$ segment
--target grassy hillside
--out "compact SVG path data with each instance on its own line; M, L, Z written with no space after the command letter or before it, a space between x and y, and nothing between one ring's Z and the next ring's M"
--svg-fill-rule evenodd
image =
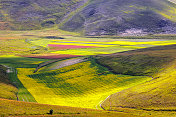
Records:
M111 69L116 72L118 72L119 67L121 68L121 72L136 75L142 74L149 75L153 77L153 80L150 81L142 84L122 91L112 95L102 104L103 107L108 110L118 110L119 107L125 108L129 108L144 109L160 111L165 110L170 111L174 111L176 107L175 106L175 99L176 97L174 93L175 91L175 76L176 78L175 69L175 59L176 45L172 45L168 46L163 46L144 49L116 54L103 57L101 58L105 58L105 63L101 63L105 65L111 66L112 63L116 61L117 64L112 67ZM124 57L128 58L123 60L120 59ZM147 60L148 64L144 64ZM109 61L108 63L108 59L109 57Z
M0 100L0 116L49 116L49 110L53 109L54 115L52 116L63 116L74 117L72 116L81 117L99 117L97 116L106 117L112 117L116 116L121 117L139 117L134 115L126 113L112 112L103 111L90 109L78 108L69 107L63 106L58 106L48 105L33 103L28 103L24 102L1 99Z
M174 45L165 45L167 46L154 47L142 49L134 50L126 52L116 53L108 55L103 55L97 56L95 57L98 63L102 65L107 67L113 71L113 72L121 74L136 75L143 75L152 76L157 73L161 70L168 64L175 60L175 52L176 46Z
M111 99L107 101L102 105L105 106L107 110L108 109L112 107L112 109L116 107L124 107L133 108L153 110L158 110L163 111L161 110L175 111L176 107L175 106L175 98L176 100L175 91L175 79L176 75L175 72L176 72L174 68L175 68L175 62L171 63L173 64L168 65L168 67L164 70L154 76L155 79L149 82L134 87L115 94L108 98ZM111 101L111 105L109 107L109 101Z

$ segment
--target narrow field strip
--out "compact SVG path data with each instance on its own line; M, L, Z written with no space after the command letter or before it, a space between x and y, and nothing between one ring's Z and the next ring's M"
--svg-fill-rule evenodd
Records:
M61 45L73 45L77 46L75 45L80 46L80 45L83 46L92 46L103 47L107 47L116 46L116 44L93 44L87 43L89 44L80 43L82 44L78 43L70 43L64 42L66 43L61 42L63 43L57 42L58 43L54 42L52 42L48 44L58 45L56 44Z
M51 53L56 54L63 54L78 55L92 55L105 54L109 54L119 52L132 50L144 48L146 47L132 46L114 46L112 47L107 47L91 48L84 48L76 49L60 50L51 52Z
M7 67L8 69L8 77L11 83L13 83L14 86L17 87L16 98L15 100L30 102L36 102L36 100L34 98L29 92L23 85L20 80L19 80L17 76L17 72L16 68L36 68L38 64L43 62L48 60L46 59L47 60L42 59L38 59L30 58L21 57L10 55L8 56L0 56L0 64L1 64ZM6 93L2 91L0 91L4 94L3 95Z
M84 55L82 56L87 55L91 55L104 54L108 54L110 53L106 52L101 51L103 52L99 52L93 51L95 52L91 51L81 50L77 49L79 50L75 50L71 49L73 50L69 50L59 51L52 52L50 53L60 54L64 54L77 55Z
M70 49L81 48L95 48L98 46L86 46L72 45L66 45L52 44L48 44L49 49L50 48L54 48L51 50L55 50L53 49L58 50Z
M142 44L151 45L171 45L176 43L176 40L172 40L160 41L151 41L153 40L146 42L136 42L122 41L118 41L110 42L106 42L106 44L113 44L126 45L144 45Z

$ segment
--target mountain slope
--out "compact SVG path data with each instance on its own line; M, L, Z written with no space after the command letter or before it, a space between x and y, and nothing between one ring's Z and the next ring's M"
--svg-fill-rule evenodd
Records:
M0 0L0 21L3 23L0 23L0 29L10 29L19 30L40 29L44 27L51 27L60 22L63 18L65 16L75 9L83 4L87 0Z
M59 26L59 28L65 30L70 31L79 32L86 35L116 35L114 34L123 35L140 35L152 33L176 33L176 11L176 6L173 1L163 0L117 0L113 0L109 1L103 0L41 0L0 0L0 30L7 30L11 29L16 30L24 30L39 29Z
M69 31L78 32L87 35L138 35L158 33L176 33L176 4L174 4L173 0L171 2L167 0L113 0L109 1L105 0L41 0L0 0L0 30L7 30L11 29L16 30L24 30L39 29L53 27L58 27L61 29Z
M80 12L78 13L74 16L60 28L65 30L72 31L83 31L87 35L94 35L111 34L132 35L138 35L150 33L176 33L175 25L176 12L174 12L176 8L176 5L166 0L113 0L109 1L105 0L94 0L86 7Z

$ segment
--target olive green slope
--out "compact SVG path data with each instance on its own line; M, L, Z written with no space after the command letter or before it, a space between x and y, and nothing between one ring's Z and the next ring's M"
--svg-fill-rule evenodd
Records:
M0 99L0 115L1 117L8 116L27 116L31 117L35 116L39 117L38 116L46 117L50 116L69 117L140 117L130 114L126 113L112 112L105 111L93 109L79 108L69 107L63 106L49 105L43 104L33 103L18 101L2 99ZM53 115L50 115L49 113L52 108L53 112Z
M109 110L117 110L119 107L124 108L132 108L153 110L157 110L174 111L176 108L176 94L175 96L176 88L176 68L175 70L176 64L176 58L175 60L176 54L176 45L169 45L171 46L152 47L154 48L143 49L135 51L127 52L105 56L99 57L98 60L102 64L106 66L109 66L114 72L118 72L119 66L121 69L121 74L126 73L134 75L147 75L152 77L153 79L150 81L116 93L112 95L106 100L104 102L101 106L106 109ZM113 62L117 63L111 67L110 67ZM125 57L128 59L121 59ZM106 60L103 63L102 60ZM140 68L141 70L138 69Z

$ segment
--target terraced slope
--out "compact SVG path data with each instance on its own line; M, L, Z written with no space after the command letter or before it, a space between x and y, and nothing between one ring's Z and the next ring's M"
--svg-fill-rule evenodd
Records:
M171 45L169 46L164 46L156 47L145 49L138 50L129 52L119 53L99 58L98 60L102 61L103 59L105 60L103 64L108 66L115 72L118 72L118 69L121 68L121 73L123 74L128 73L126 74L139 75L148 75L153 77L153 80L150 81L133 87L114 94L109 97L102 105L105 109L110 110L118 110L119 107L126 108L132 108L154 110L163 110L172 111L176 109L175 105L176 103L175 98L176 100L175 89L175 84L176 70L175 72L176 61L175 56L176 58L176 45ZM110 66L115 62L117 63L111 67ZM121 60L125 57L127 59ZM148 64L144 63L147 62ZM125 69L128 68L127 70ZM142 70L137 70L140 69Z

